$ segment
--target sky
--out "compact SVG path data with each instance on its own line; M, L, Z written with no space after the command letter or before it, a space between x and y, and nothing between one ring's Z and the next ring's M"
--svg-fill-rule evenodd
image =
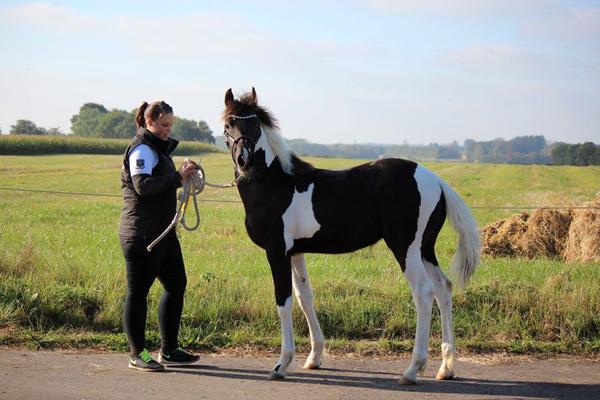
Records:
M144 101L165 100L179 117L206 121L217 136L222 130L221 114L226 90L231 87L237 96L255 87L259 101L278 119L282 135L289 139L302 138L315 143L358 143L419 144L490 140L526 135L543 135L551 141L600 143L600 0L417 0L277 1L273 0L229 1L22 1L0 0L0 129L6 134L18 119L28 119L45 128L57 127L68 134L71 118L87 102L100 103L107 108L133 110Z

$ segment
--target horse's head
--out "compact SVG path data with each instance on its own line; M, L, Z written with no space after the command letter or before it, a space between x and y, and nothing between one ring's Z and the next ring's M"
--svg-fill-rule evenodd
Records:
M227 90L225 97L225 109L223 114L225 143L230 151L238 173L244 175L251 169L254 159L254 153L263 133L261 127L272 129L277 129L277 124L274 118L269 114L267 110L257 104L256 90L252 87L252 91L243 95L237 100L234 97L231 89Z

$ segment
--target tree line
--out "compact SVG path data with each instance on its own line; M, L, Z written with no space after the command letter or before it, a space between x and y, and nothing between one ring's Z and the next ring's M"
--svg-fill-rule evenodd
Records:
M462 146L455 141L448 144L411 145L406 143L399 145L371 144L333 144L329 145L312 143L304 139L292 139L287 141L291 150L300 155L309 156L373 159L385 157L398 157L416 160L463 160L482 163L543 164L566 165L600 165L600 146L590 142L571 144L557 142L549 144L543 135L516 136L509 140L498 138L491 141L476 141L468 138ZM95 103L86 103L80 108L79 113L71 118L71 132L75 135L85 137L114 138L131 138L135 129L135 110L129 112L117 109L107 110L103 105ZM201 120L197 121L175 117L172 130L174 137L180 140L195 141L215 144L215 140L207 123ZM10 134L47 135L63 135L59 128L45 129L28 120L19 120L11 127ZM223 136L218 136L216 145L225 149Z
M544 136L519 136L509 140L499 138L492 141L476 141L468 138L462 146L455 141L448 144L431 143L426 145L413 145L405 143L400 145L368 144L335 144L327 145L311 143L303 139L293 139L288 141L289 148L299 155L372 159L386 157L398 157L416 160L465 160L473 162L490 163L516 163L523 164L542 163L547 164L554 163L550 151L555 145L548 145Z
M539 164L552 164L551 151L544 136L540 135L530 135L528 136L519 136L509 140L500 138L490 141L476 141L471 139L467 139L464 144L464 153L467 160L472 162L491 163Z
M504 163L531 164L574 165L580 166L600 165L600 146L590 142L575 144L570 144L559 142L548 144L544 136L524 136L516 137L511 140L497 139L493 141L478 142L471 140L465 141L464 151L466 159L473 162Z
M35 135L58 135L65 134L58 127L46 128L37 126L33 121L21 119L16 121L15 125L12 125L9 134Z
M304 139L293 139L288 141L289 148L297 154L308 156L335 157L372 159L384 157L399 157L412 159L427 160L452 159L460 160L462 156L462 148L456 141L449 144L441 144L433 143L426 145L412 145L408 144L396 145L374 144L334 144L328 145L312 143Z
M71 121L71 133L76 136L106 138L132 138L136 131L135 118L136 110L128 111L116 109L110 111L100 104L94 103L86 103L80 107L79 113L72 116ZM212 135L212 131L206 122L182 118L175 116L172 131L173 137L179 140L196 141L214 144L215 140ZM63 134L58 127L47 129L37 126L34 122L27 120L17 120L15 125L11 125L10 134L42 135L56 135Z
M580 166L595 165L600 165L600 147L590 142L586 142L582 144L560 144L554 147L551 152L553 164L560 165L576 165Z
M411 144L393 145L367 144L334 144L328 145L312 143L302 139L293 139L288 141L289 148L297 154L307 156L340 157L350 158L373 159L385 157L399 157L417 160L463 160L480 163L544 164L565 165L600 165L600 146L590 142L579 144L568 144L559 142L549 143L543 135L516 136L509 140L501 138L490 141L476 141L468 138L461 147L456 141L448 144L409 145Z

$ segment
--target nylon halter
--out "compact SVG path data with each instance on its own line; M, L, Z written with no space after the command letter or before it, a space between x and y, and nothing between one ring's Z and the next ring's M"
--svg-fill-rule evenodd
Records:
M234 162L237 166L234 153L237 146L240 142L247 142L250 144L249 149L251 154L253 154L255 149L256 141L250 137L242 134L237 138L234 139L228 132L227 134L227 129L224 129L224 136L228 139L226 140L232 139L233 143L231 144L230 149L231 155ZM233 115L229 115L228 117L235 120L245 120L259 117L255 114L251 114L246 116ZM260 132L260 123L258 126L258 132Z

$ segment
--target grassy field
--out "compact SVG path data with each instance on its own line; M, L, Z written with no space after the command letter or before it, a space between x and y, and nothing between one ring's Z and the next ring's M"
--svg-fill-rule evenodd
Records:
M126 349L126 340L120 326L125 286L124 264L117 236L120 207L120 155L57 155L53 156L0 156L0 187L111 194L116 197L48 194L0 189L0 344L36 347L86 347ZM471 284L464 292L454 294L455 326L459 351L482 351L600 353L600 265L579 263L567 264L558 260L484 259ZM263 253L247 238L243 223L243 210L236 189L207 189L201 195L202 224L198 232L180 232L188 276L188 283L181 335L183 344L198 349L245 347L275 349L279 344L279 324L274 302L271 275ZM383 243L353 253L342 255L307 255L307 262L314 288L317 311L331 351L397 352L411 349L415 326L415 313L409 288L392 256ZM592 198L600 187L600 167L569 167L442 163L425 164L448 182L474 207L577 205ZM228 154L207 154L199 157L211 183L229 183L234 172ZM151 289L148 329L150 347L158 344L157 305L161 289L158 283ZM455 235L445 226L438 242L437 253L444 267L448 265L454 251ZM518 211L474 208L480 226ZM308 346L308 330L299 309L294 306L294 324L300 348ZM354 160L306 158L320 168L343 168L358 163ZM435 352L441 338L438 310L434 310L432 347Z

